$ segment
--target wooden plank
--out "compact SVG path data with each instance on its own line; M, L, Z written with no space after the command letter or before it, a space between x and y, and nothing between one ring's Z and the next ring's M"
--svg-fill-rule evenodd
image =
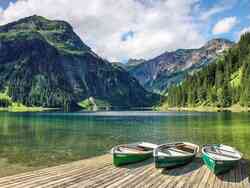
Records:
M204 183L204 187L213 187L213 183L214 177L213 173L209 170L208 169L208 174L209 172L206 182Z
M194 188L192 187L198 186L196 185L200 183L199 182L204 173L205 173L206 168L204 165L202 166L194 172L193 173L189 180L186 182L186 186L187 184L188 186Z
M188 164L187 169L184 173L183 178L180 180L179 181L175 186L177 188L188 187L188 183L187 183L189 180L200 167L201 165L200 161L197 159L195 159L192 163Z
M211 173L211 171L209 169L205 168L205 174L204 172L203 177L200 177L200 183L196 185L198 185L197 188L205 188L207 186L208 178Z
M233 169L229 171L225 176L224 181L226 181L225 184L226 184L225 187L230 188L235 187L236 183L236 179L235 175L236 175L235 169Z
M48 188L53 187L61 187L59 188L68 187L72 188L85 187L102 187L100 188L108 187L112 188L116 187L147 188L151 187L155 188L162 187L187 188L199 187L230 188L250 188L249 179L247 173L246 163L241 163L237 168L222 176L217 177L204 166L201 166L200 161L197 160L187 165L169 170L163 170L155 169L152 160L123 167L117 168L112 165L112 159L111 154L99 157L93 158L58 166L12 176L8 177L0 178L0 187L3 188L12 187L19 188L23 187L27 188L32 187Z
M19 177L13 177L13 180L12 178L5 180L7 181L2 181L0 184L1 187L5 185L9 185L13 183L23 182L23 183L27 181L32 181L30 180L42 177L48 177L57 175L63 172L68 172L74 170L73 168L68 169L64 169L63 167L63 169L50 172L44 171L46 172L42 172L44 173L38 172L39 173L34 172L33 175L26 176L25 174L24 176L20 175ZM93 168L88 168L84 166L80 166L76 168L79 169L86 170L90 170L92 169L93 171Z
M53 174L55 175L50 174L46 175L42 175L38 177L35 178L31 177L27 178L23 180L23 179L17 181L7 182L3 184L1 184L1 187L5 187L12 186L18 187L21 184L28 184L33 183L33 180L37 180L35 181L42 179L49 178L60 175L61 174L63 173L59 173L57 174ZM74 169L69 171L68 170L67 174L71 174L68 172L72 172L76 171ZM89 170L91 170L90 168Z
M248 169L249 167L246 161L241 161L241 166L240 170L241 176L241 184L243 188L249 188L250 186L248 173Z
M188 176L186 172L187 172L187 171L192 169L191 167L193 163L191 163L180 167L178 167L174 169L173 170L177 171L176 175L175 175L173 180L172 180L168 186L171 187L182 187L183 183L184 185L185 177Z
M106 181L110 182L111 181L114 179L118 179L116 178L123 176L125 173L126 175L126 170L121 168L113 168L113 169L104 173L90 177L87 178L83 177L78 178L78 179L70 184L66 184L65 188L66 187L71 186L75 187L72 185L82 184L84 182L90 186L90 184L92 188L93 187L98 183L102 184Z
M68 175L66 174L65 176L57 178L57 177L52 180L45 182L47 181L40 182L40 184L36 183L36 185L38 184L40 188L45 187L52 187L61 186L66 184L69 183L71 184L72 181L76 181L78 178L83 177L86 179L91 178L89 177L94 177L100 174L104 174L107 170L108 171L112 169L112 166L109 165L107 168L102 168L94 170L86 171L87 172L82 171L78 171L78 172L72 175Z
M22 180L32 178L39 177L44 175L48 175L51 174L51 175L60 173L61 172L68 171L73 169L77 167L82 167L87 166L86 163L84 163L81 161L77 162L73 162L69 164L62 165L54 167L50 167L48 168L35 171L33 171L16 175L12 175L14 176L0 178L0 186L3 185L8 182L8 183L10 182ZM102 166L103 165L112 164L109 162L107 163L103 163ZM86 159L86 162L90 161L88 160L90 159ZM100 166L98 167L101 167L101 164Z
M232 185L232 187L238 188L242 188L242 183L244 174L243 176L241 169L241 168L245 168L241 165L241 161L236 168L232 170L230 170L234 172L234 177L229 180L230 183L228 184Z
M130 169L129 172L125 173L121 176L118 177L114 179L113 177L112 180L104 180L103 182L97 181L99 182L94 185L97 187L114 187L116 185L120 185L123 183L119 182L119 181L123 179L124 179L132 174L134 174L142 172L146 170L148 168L146 167L140 167L136 169L131 170L133 171L132 173Z
M152 186L153 182L153 180L157 180L158 178L161 174L156 168L154 171L154 172L147 177L144 177L146 178L142 180L144 181L139 182L136 186L135 184L135 188L137 188L144 187L144 188Z
M59 173L52 176L42 176L38 178L26 180L25 182L16 182L13 184L11 184L11 186L15 186L15 188L21 187L25 187L28 188L30 186L35 186L33 185L40 186L46 183L67 177L73 176L73 175L81 173L87 174L88 173L92 173L92 174L96 172L97 171L103 170L103 168L110 168L111 166L112 165L108 165L102 168L98 168L100 169L95 170L91 168L85 171L84 170L83 168L79 168L73 169L69 171Z
M190 174L190 175L189 179L186 180L185 185L183 185L184 188L191 187L189 188L193 187L195 180L195 176L196 178L198 174L202 172L202 168L200 167L198 168Z
M238 185L239 188L243 188L244 186L243 182L247 175L245 174L243 174L243 170L242 170L244 167L242 162L240 162L236 171L237 175L236 177L236 181Z
M115 175L123 173L123 170L115 168L110 168L112 169L105 169L105 171L101 171L94 174L88 175L90 174L84 175L86 174L81 174L67 179L61 180L59 180L55 182L51 182L50 184L46 184L40 187L68 187L72 185L77 184L81 182L87 181L87 182L91 181L95 179L95 180L99 180L100 177L108 180L109 176L114 175ZM92 183L93 185L93 182Z
M107 181L101 185L99 186L102 187L108 187L106 186L110 187L110 188L119 186L125 184L123 183L129 180L133 177L135 177L139 174L145 172L149 167L150 169L151 165L145 165L147 166L142 166L131 168L130 166L130 168L124 175L110 181Z
M158 175L154 178L150 180L152 181L147 182L147 185L146 183L145 188L155 187L159 187L159 185L160 185L169 178L167 177L169 176L166 176L162 174L158 171L157 174Z
M55 168L53 167L46 169L39 170L26 173L16 175L8 177L4 177L0 179L0 185L1 185L7 182L16 181L27 178L34 178L34 177L43 175L57 173L64 170L69 170L73 167L70 167L70 165L64 165L66 166L55 167Z
M219 175L216 177L218 177L217 181L218 179L218 187L221 187L219 188L223 187L224 176L223 175Z
M210 177L207 183L207 186L213 188L211 187L215 187L215 185L216 177L214 173L210 172Z
M157 187L162 188L169 187L169 183L170 185L173 180L174 182L174 176L177 175L177 170L176 172L173 168L172 170L164 170L162 171L164 175L168 176L167 180L166 178L165 180L162 184Z
M140 172L144 171L144 173L147 168L141 168L136 171L131 172L133 173L128 173L126 174L122 177L117 178L111 181L106 181L101 185L98 184L98 187L110 187L111 185L113 188L115 184L116 185L118 181L118 186L119 185L122 185L120 181L119 183L119 179L120 180L127 177L128 176L130 176L132 174L138 173L139 170Z
M126 180L128 181L122 183L122 184L119 185L119 187L125 187L123 188L133 187L138 183L143 180L143 176L144 178L146 174L147 175L153 172L154 168L154 166L150 165L152 166L150 166L146 169L142 171L142 172L135 175L133 174L134 175L130 178Z
M220 187L220 183L221 181L218 176L215 175L215 179L213 187L215 188Z

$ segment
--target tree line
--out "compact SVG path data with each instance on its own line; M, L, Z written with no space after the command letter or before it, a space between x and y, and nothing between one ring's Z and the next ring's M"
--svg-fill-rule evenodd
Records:
M216 62L208 65L201 70L191 75L187 75L185 80L178 85L173 86L168 89L166 93L167 97L165 102L168 106L173 107L181 107L190 106L194 107L203 105L208 106L225 107L229 107L234 104L239 104L242 106L246 107L250 106L250 33L245 33L237 44L224 53L224 54L217 58Z

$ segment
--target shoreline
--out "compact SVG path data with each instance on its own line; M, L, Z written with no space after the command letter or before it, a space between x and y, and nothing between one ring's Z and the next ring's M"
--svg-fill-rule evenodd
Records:
M239 105L232 105L234 106L224 108L214 107L207 106L189 107L162 107L156 108L156 111L163 112L227 112L225 111L232 112L250 112L250 108L248 107L242 107Z
M0 112L46 112L60 110L59 108L51 108L35 107L5 107L7 108L3 107L0 107Z

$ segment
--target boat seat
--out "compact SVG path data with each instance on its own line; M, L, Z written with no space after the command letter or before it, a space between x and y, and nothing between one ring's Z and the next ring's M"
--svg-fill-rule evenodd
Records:
M159 155L164 156L184 156L192 154L188 152L187 152L174 148L169 148L163 151L158 152Z
M148 149L153 149L157 148L158 145L150 143L144 142L141 143L137 146L140 147Z
M145 151L141 150L138 150L140 149L129 147L121 146L117 148L117 151L121 152L130 153L142 153Z
M183 146L176 146L177 149L188 152L189 153L194 153L194 148L190 146L186 145L181 145Z
M175 148L169 148L169 150L175 151L175 152L184 154L185 155L190 154L190 152L185 151Z
M218 159L225 160L233 159L237 159L239 158L236 153L230 152L232 151L227 151L215 148L212 149L212 148L208 149L205 151L210 154L214 157Z

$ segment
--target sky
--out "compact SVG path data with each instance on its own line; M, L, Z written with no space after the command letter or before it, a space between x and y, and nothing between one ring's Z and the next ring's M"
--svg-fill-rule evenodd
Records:
M90 0L0 0L0 25L2 25L34 14L57 20L64 20L70 23L73 27L75 32L80 36L84 43L91 47L93 51L110 61L117 61L124 62L131 58L138 58L150 59L167 51L172 51L181 48L197 48L202 46L209 40L215 38L225 38L234 41L238 41L241 34L250 31L250 0Z

